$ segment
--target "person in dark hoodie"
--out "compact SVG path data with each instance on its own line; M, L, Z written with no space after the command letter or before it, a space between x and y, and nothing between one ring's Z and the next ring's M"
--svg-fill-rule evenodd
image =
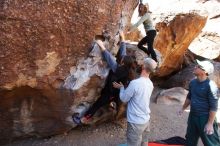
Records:
M77 117L73 117L74 122L78 124L82 123L85 124L89 123L96 112L99 109L103 106L109 104L113 101L115 104L116 102L116 107L118 107L119 99L119 90L115 88L113 88L113 82L121 82L128 86L129 82L129 81L133 79L135 75L135 59L131 56L126 55L126 47L124 34L123 32L119 32L121 40L119 50L116 56L117 56L117 61L115 60L113 56L105 47L102 41L101 40L97 40L96 42L99 46L101 50L103 57L106 61L110 68L109 74L106 80L105 86L104 87L101 92L101 95L89 109L82 118Z

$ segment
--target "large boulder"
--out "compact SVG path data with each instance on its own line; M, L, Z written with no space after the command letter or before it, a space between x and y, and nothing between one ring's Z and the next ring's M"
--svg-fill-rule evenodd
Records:
M157 28L159 31L155 41L155 47L162 55L163 60L161 65L157 73L157 76L161 77L166 76L180 68L183 61L183 57L185 52L188 48L188 47L195 37L200 33L202 29L205 25L207 18L207 17L194 13L190 13L188 14L181 14L177 15L172 19L168 18L163 22L157 23Z
M96 45L92 43L96 35L100 35L106 29L111 37L109 45L114 45L117 40L116 35L119 29L126 26L138 2L137 0L129 0L123 1L119 0L113 1L102 0L72 1L67 0L63 1L55 1L51 0L39 1L32 1L28 0L24 1L14 1L4 0L0 2L0 43L0 96L1 100L0 107L0 129L1 135L0 142L20 137L33 136L47 136L65 132L76 126L69 122L72 114L78 109L78 105L85 101L90 101L92 102L98 98L100 91L104 84L104 80L108 73L108 69L103 61L100 53Z
M202 4L201 1L197 3L200 3L200 9L204 9L209 13L207 23L202 32L191 44L189 47L189 48L194 54L199 55L205 58L213 59L217 58L220 54L220 31L219 27L220 23L220 1L204 1Z
M71 0L55 1L51 0L37 1L2 0L0 3L0 39L0 96L1 100L0 107L0 127L1 136L0 141L10 140L16 138L36 135L37 136L47 136L65 132L76 126L71 122L71 115L79 111L84 112L88 108L90 104L80 105L86 101L92 102L98 98L100 91L104 84L104 80L108 73L108 69L102 59L96 45L92 43L94 38L104 30L108 30L111 37L109 47L113 46L117 43L118 35L116 35L118 30L127 26L134 9L137 6L138 0L126 0L106 1L97 0L77 1ZM162 22L159 29L160 31L156 42L159 42L158 50L162 52L165 57L161 72L164 73L164 69L166 62L170 63L166 52L172 52L172 49L182 49L182 47L168 47L178 42L176 46L185 43L185 48L202 28L207 18L193 13L188 14L181 14L172 19L167 22ZM103 114L102 115L107 119L113 115ZM163 53L163 43L168 44L166 48ZM92 45L92 52L90 47Z
M155 23L159 23L163 21L162 15L164 17L168 27L168 31L163 29L163 30L167 36L163 37L159 31L159 38L162 37L164 38L159 41L159 45L157 39L155 42L155 48L162 52L163 57L165 51L165 60L164 65L160 68L161 72L157 73L161 76L163 76L179 69L183 60L183 57L185 53L184 51L188 48L194 53L202 56L206 58L213 59L219 56L220 50L219 45L220 31L219 27L220 23L220 16L219 18L220 10L220 1L207 1L189 0L191 1L179 0L166 1L156 0L147 0L148 3L152 12L153 19ZM197 39L193 39L185 37L185 34L189 34L194 36L195 30L201 26L199 21L195 23L196 22L188 22L192 24L189 24L184 20L181 22L176 23L178 30L174 28L170 22L176 14L186 13L184 14L193 13L197 12L200 16L205 14L207 18L207 22L203 28L198 32L200 33L195 34L196 38ZM193 31L189 29L185 30L180 27L183 25L188 25L191 27ZM180 46L176 45L176 40L180 40ZM140 27L143 35L147 35L143 31L145 30ZM133 17L137 17L136 13ZM195 25L194 27L189 25ZM171 58L167 58L167 54L169 57ZM196 27L196 29L193 28Z
M183 105L184 102L188 93L188 91L181 87L173 87L175 88L171 88L166 90L162 90L158 95L156 98L156 102L157 104L172 105Z
M189 82L194 78L195 78L195 75L193 74L193 70L195 66L195 64L192 64L190 65L179 72L172 76L167 80L161 84L161 87L165 88L182 87L186 89L188 89ZM218 62L214 62L214 67L215 69L214 73L210 75L210 79L214 80L216 83L219 89L220 87L220 63Z
M203 32L193 41L189 48L189 50L190 50L195 54L208 59L214 59L218 60L218 58L220 55L220 36L217 35L219 34L213 33Z
M0 140L0 144L19 137L36 136L40 137L41 136L47 136L57 134L64 133L73 128L66 122L66 118L70 113L70 108L74 100L74 96L72 92L66 90L62 90L58 91L50 88L41 90L39 89L34 89L25 85L24 87L16 88L11 91L1 90L0 95L1 99L0 106L0 122L1 126L0 129L1 135Z
M165 14L161 13L161 15L154 18L157 23L156 26L157 30L159 31L156 37L155 41L154 46L157 56L159 63L159 69L158 69L156 74L154 75L161 77L166 76L170 74L175 71L179 70L184 60L184 55L190 44L199 34L205 25L206 24L207 16L203 16L198 13L191 12L193 13L181 13L176 15L175 13L171 14ZM137 41L137 32L133 34L129 34L128 39L133 39L133 41ZM136 49L141 50L137 48L136 46Z
M138 0L129 0L123 1L119 0L113 1L103 0L71 1L68 0L60 1L47 0L43 1L13 1L5 0L0 2L0 74L1 78L0 83L0 88L12 89L13 87L17 87L27 85L32 87L43 88L44 85L52 85L57 82L63 82L68 75L71 67L76 66L77 62L88 54L92 40L104 30L108 30L114 42L115 35L119 29L125 27L128 23L135 7L137 6Z

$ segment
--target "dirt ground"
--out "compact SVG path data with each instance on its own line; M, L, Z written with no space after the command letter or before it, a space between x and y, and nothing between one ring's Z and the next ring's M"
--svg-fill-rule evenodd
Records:
M112 122L104 123L100 125L91 127L92 126L83 126L72 129L70 132L60 135L55 136L48 138L30 138L13 142L4 146L116 146L119 144L126 142L125 132L126 134L126 117L117 122ZM151 110L151 131L149 136L149 140L152 141L157 140L166 139L173 136L179 136L184 137L185 135L187 118L188 116L188 112L184 112L184 114L180 117L176 114L178 110L181 106L179 105L172 106L166 105L159 105L152 101L155 100L153 98L150 106ZM199 146L203 146L200 143ZM156 94L154 91L154 95Z

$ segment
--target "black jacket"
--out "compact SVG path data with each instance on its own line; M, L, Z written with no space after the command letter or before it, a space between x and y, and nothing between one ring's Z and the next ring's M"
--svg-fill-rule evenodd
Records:
M101 92L101 96L108 96L109 98L114 97L119 97L119 92L120 90L113 87L113 82L119 82L117 83L122 82L123 84L123 85L127 86L129 82L129 70L126 66L122 65L123 66L118 66L115 72L115 74L111 69L108 76L109 77L107 77L105 85Z

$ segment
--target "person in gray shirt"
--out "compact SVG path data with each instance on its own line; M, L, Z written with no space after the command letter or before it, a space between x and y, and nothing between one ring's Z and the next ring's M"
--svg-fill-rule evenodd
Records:
M112 87L119 88L120 88L120 92L119 96L122 102L128 103L127 108L127 143L128 146L146 146L148 140L147 136L143 134L145 130L149 129L150 111L149 105L150 103L150 98L154 87L152 82L149 77L150 73L155 71L157 64L153 59L149 58L145 58L142 67L142 69L140 77L131 81L126 89L125 89L123 84L114 82Z
M186 108L190 105L190 113L188 119L188 123L186 137L186 146L197 146L199 137L201 137L202 141L205 146L220 146L220 140L218 130L218 126L215 118L217 109L218 107L218 88L215 82L214 81L209 79L208 76L209 75L214 72L214 68L213 64L209 61L201 61L197 60L197 65L195 66L194 73L196 77L196 79L194 79L190 82L189 87L189 92L186 99L184 104L179 112L180 116Z

